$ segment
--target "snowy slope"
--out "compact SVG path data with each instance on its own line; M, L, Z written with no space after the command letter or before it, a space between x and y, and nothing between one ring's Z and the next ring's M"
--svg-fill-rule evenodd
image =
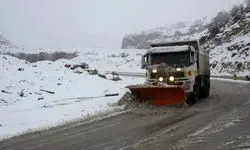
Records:
M90 50L84 50L79 55L79 56L71 60L60 59L54 62L48 61L42 61L34 63L30 63L7 55L0 55L0 71L1 69L0 79L0 138L4 138L25 132L53 126L69 121L75 120L107 112L111 113L117 110L122 110L123 107L114 105L127 90L124 86L131 84L142 83L144 79L127 77L121 77L122 81L113 81L101 78L96 75L89 75L86 70L78 68L74 70L65 67L65 64L78 64L84 62L88 63L91 69L96 68L100 73L105 74L106 71L122 70L129 71L133 70L136 72L141 71L139 66L135 65L141 60L134 60L139 53L134 50L129 55L120 50L113 50L116 52L112 52L109 50L104 50L101 52ZM111 97L99 97L111 93L119 93L119 96ZM52 94L40 90L42 89L56 93ZM82 74L74 73L77 70L83 72Z
M248 74L249 71L250 73L250 33L247 34L243 36L238 36L234 38L231 42L225 43L221 45L217 46L211 50L210 51L210 55L211 69L213 74L230 75L234 74L235 73L238 75L244 75Z
M194 38L198 37L205 31L207 23L208 23L208 18L206 17L204 18L191 23L189 22L180 22L175 24L165 25L164 26L149 30L150 31L143 31L140 33L129 34L124 37L122 43L121 48L125 49L130 48L135 48L142 49L149 48L149 44L153 42L169 41L173 40L177 40Z
M6 51L5 52L7 51L11 51L16 49L20 49L20 48L11 43L11 42L2 36L0 34L0 52Z
M249 71L250 73L250 50L249 52L250 46L250 12L248 13L244 13L239 21L235 21L228 23L223 27L221 28L219 33L213 37L212 35L207 36L208 40L203 44L203 48L208 50L210 53L210 57L211 67L212 73L217 74L231 74L231 75L235 73L239 75L244 75L248 74Z

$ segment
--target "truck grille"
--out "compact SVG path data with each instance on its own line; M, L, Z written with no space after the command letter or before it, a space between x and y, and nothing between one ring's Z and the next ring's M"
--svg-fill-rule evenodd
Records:
M185 77L185 73L183 72L173 72L168 75L170 76L174 76L176 78L181 78Z
M161 77L164 77L167 76L163 73L155 73L157 74L152 73L151 75L151 79L157 79Z
M161 77L165 77L170 78L168 77L172 76L176 78L181 78L185 77L185 73L183 72L171 72L169 73L158 73L154 74L152 73L151 75L151 79L157 79Z
M185 83L181 82L172 82L168 81L167 84L170 85L176 85L181 86Z

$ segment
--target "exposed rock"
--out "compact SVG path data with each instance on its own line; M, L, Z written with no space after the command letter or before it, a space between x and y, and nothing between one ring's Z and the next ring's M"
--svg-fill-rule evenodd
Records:
M242 62L237 62L236 65L237 65L236 70L241 71L243 66Z
M55 92L46 90L40 89L40 91L46 92L50 94L55 94Z
M217 66L218 62L219 61L214 61L211 65L212 68L215 68Z
M20 97L24 97L24 90L22 90L19 94Z
M13 94L10 92L8 92L4 90L1 90L2 93Z
M236 53L232 53L232 56L230 57L233 57L238 54Z
M6 105L9 103L5 100L3 99L0 99L0 103L1 102Z
M69 64L66 64L65 67L71 67L71 70L75 70L76 68L78 68L78 67L82 69L88 69L89 68L89 65L87 63L76 64L76 65L73 65L73 66ZM72 67L71 66L72 66Z
M116 81L120 81L122 79L119 77L115 77L111 80Z
M66 69L67 68L70 68L71 66L71 64L65 64Z
M114 72L111 72L112 75L119 76L119 74L118 73L113 71Z
M108 80L117 81L123 80L118 76L120 75L116 72L110 72L110 73L106 75L106 77Z
M98 74L98 70L94 69L95 70L87 70L90 76L91 75L97 75Z
M231 51L239 49L239 45L233 45L231 46L230 46L226 49L229 51Z
M123 58L125 58L129 56L129 53L124 53L124 52L119 55Z
M102 78L107 79L105 75L101 74L98 74L98 76Z
M18 71L24 71L24 68L18 68Z
M39 97L38 100L39 102L39 100L43 100L45 98L43 97Z
M247 48L246 48L241 52L248 52L250 49L248 46Z

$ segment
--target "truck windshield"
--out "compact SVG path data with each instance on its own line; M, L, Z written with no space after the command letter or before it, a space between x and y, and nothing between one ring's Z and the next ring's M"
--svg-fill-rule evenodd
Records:
M167 53L163 53L151 54L151 65L159 64L164 63L166 63L168 66L177 67L190 66L191 65L190 58L190 52L188 51L184 51L186 52L177 52Z

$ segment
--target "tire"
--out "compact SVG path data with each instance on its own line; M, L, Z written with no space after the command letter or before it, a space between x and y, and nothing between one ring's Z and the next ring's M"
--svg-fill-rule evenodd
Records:
M199 100L199 96L200 86L196 83L195 82L194 88L192 89L194 89L192 93L190 93L190 94L187 98L186 102L188 105L192 105L198 102Z
M246 81L250 81L250 76L246 76Z
M206 98L209 97L210 93L210 78L204 78L204 87L201 87L200 93L200 97L202 98Z

